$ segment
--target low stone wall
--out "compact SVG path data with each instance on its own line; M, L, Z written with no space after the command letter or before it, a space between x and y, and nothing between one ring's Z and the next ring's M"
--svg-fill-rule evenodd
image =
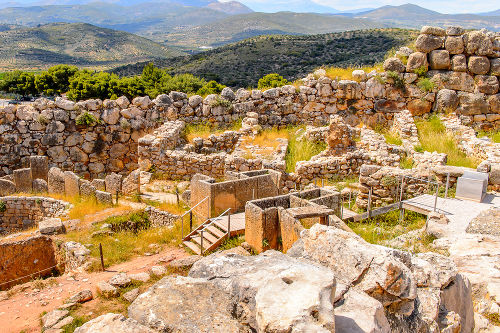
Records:
M69 203L60 200L44 197L8 196L10 197L0 197L0 202L5 203L5 211L0 212L0 233L10 232L35 227L39 221L46 217L59 217L64 216L69 205Z
M148 214L150 222L151 222L151 227L163 227L172 226L175 222L175 221L179 219L179 216L165 211L160 210L156 208L149 206L146 209L146 213Z
M222 152L231 153L234 149L238 141L242 134L242 132L236 131L226 131L219 135L212 134L207 139L199 138L194 138L193 141L194 151L197 153L208 154L216 152Z
M15 240L11 241L7 240L0 241L0 290L5 290L15 285L27 282L35 278L49 276L58 270L56 267L57 263L54 244L50 238L45 236L36 236L21 240Z

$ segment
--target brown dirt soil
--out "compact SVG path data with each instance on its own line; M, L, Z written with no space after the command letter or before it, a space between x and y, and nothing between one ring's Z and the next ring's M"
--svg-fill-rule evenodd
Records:
M0 330L2 333L37 332L41 332L40 323L40 315L44 312L49 312L57 308L64 303L65 300L83 289L91 289L95 298L84 306L88 308L97 307L100 300L97 296L95 285L100 281L107 280L118 272L135 273L147 271L152 266L164 264L176 259L188 256L187 252L180 248L175 248L169 247L157 254L149 256L139 256L127 262L110 267L104 272L86 273L71 273L55 278L55 283L40 290L36 289L37 282L31 282L14 288L19 291L6 300L0 301L0 321L1 325Z

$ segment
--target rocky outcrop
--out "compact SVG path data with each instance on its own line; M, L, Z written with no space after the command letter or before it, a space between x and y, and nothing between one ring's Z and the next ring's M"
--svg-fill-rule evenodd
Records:
M138 323L134 319L127 318L120 314L107 313L109 314L102 315L86 323L74 331L76 333L94 333L92 332L109 333L119 332L126 333L154 333L155 331L149 328Z
M458 273L455 265L450 259L436 254L428 253L413 256L404 252L367 243L357 235L338 229L317 224L310 229L302 232L301 237L287 253L292 257L314 261L331 269L334 273L338 282L338 290L335 303L336 315L341 316L338 321L345 330L340 332L356 331L353 326L361 332L431 332L437 329L444 330L453 327L464 332L471 332L474 324L470 282L465 277Z
M129 316L143 324L158 330L184 331L188 328L201 332L255 331L264 332L306 331L335 332L335 323L333 309L333 296L335 292L335 277L328 269L312 263L294 259L275 251L269 251L258 256L253 257L230 254L224 255L215 254L196 262L187 277L166 277L137 298L129 308Z

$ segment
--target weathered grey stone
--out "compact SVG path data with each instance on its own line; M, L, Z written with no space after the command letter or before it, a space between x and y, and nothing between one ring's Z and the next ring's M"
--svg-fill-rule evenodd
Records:
M132 104L144 110L148 109L150 107L151 103L149 96L144 96L142 97L136 97L132 100Z
M193 255L185 258L177 259L169 263L169 266L176 269L189 270L194 264L195 263L201 259L202 259L202 257L198 255Z
M66 99L60 98L62 97L57 97L55 101L56 106L61 109L68 111L73 111L75 108L75 103Z
M43 329L47 329L51 328L64 318L69 315L69 311L65 310L60 310L56 309L44 315L41 320L42 320L42 325Z
M465 31L462 27L454 26L449 26L451 27L447 27L446 32L447 35L450 36L459 36L464 34L465 32Z
M479 75L487 74L489 72L490 68L490 64L488 58L484 56L471 56L470 58L469 56L468 67L469 71L474 74Z
M474 54L482 56L490 55L493 50L493 45L490 39L486 34L481 31L472 31L464 35L465 49L467 54Z
M131 280L127 275L126 273L117 273L119 274L115 274L108 282L110 284L116 287L120 287L121 288L126 287L131 284Z
M490 71L491 75L500 76L500 58L492 58L494 59L490 59Z
M29 168L26 168L22 169L13 170L14 182L16 186L16 190L17 192L21 192L30 193L32 190L32 186L31 169Z
M409 72L413 72L413 71L422 67L425 67L426 71L427 70L428 66L427 56L425 53L419 52L414 52L409 56L408 61L406 66L406 70Z
M420 34L417 38L415 42L415 47L417 51L425 53L428 53L443 46L443 40L445 40L441 37L427 34Z
M7 196L15 193L16 191L16 185L11 181L3 179L0 179L0 196Z
M130 104L130 103L127 97L123 96L120 97L115 100L115 101L119 107L123 109L128 107Z
M460 54L464 52L464 45L463 38L460 36L448 36L445 41L445 47L447 51L451 54Z
M121 192L122 186L122 180L123 176L119 174L113 173L110 174L105 177L105 181L106 187L105 186L106 191L111 193L114 194Z
M461 72L466 72L467 70L467 63L466 56L462 54L458 54L460 55L455 55L452 57L451 64L451 69L452 71Z
M138 297L140 293L139 288L135 288L123 294L123 298L127 300L127 301L131 303Z
M111 193L97 190L95 192L95 196L98 203L101 203L107 205L112 205L113 203L113 197Z
M428 34L438 36L445 36L446 34L446 30L442 28L438 27L430 26L423 26L421 29L420 33L423 34Z
M384 61L383 67L385 71L404 72L405 70L405 66L401 60L399 58L395 57L390 57Z
M441 238L446 236L447 230L447 225L449 222L445 215L434 212L430 212L428 216L425 228L425 231L427 234L436 238Z
M371 245L355 234L331 227L316 224L311 229L302 231L300 238L287 253L293 257L311 260L322 264L330 268L339 282L349 285L355 281L357 287L379 301L392 312L408 315L413 311L414 300L416 296L416 285L412 278L410 270L395 257L390 255L382 248Z
M80 195L83 197L88 197L88 198L97 196L96 195L96 189L88 180L80 179L79 186Z
M105 181L104 179L93 179L90 184L96 188L96 190L104 191L106 190L106 186Z
M235 94L231 88L227 87L226 87L222 90L221 94L221 98L222 97L230 101L236 100L235 99Z
M469 233L488 234L498 236L500 236L500 208L495 208L495 207L488 210L482 212L470 222L466 230L468 234Z
M440 70L443 69L449 69L451 64L450 63L450 59L449 52L445 50L433 50L429 55L429 62L432 69Z
M32 185L34 194L35 193L45 193L49 191L49 186L45 180L43 179L34 179Z
M42 220L41 220L38 225L40 233L44 235L49 235L60 234L65 232L65 229L63 224L60 218L46 218Z
M76 174L70 171L65 171L64 173L65 191L66 195L70 197L77 196L81 195L80 194L80 186L79 188L80 179Z
M85 289L73 295L67 300L66 299L66 303L83 303L89 301L93 299L93 295L91 290L87 289Z
M102 333L152 333L157 332L149 328L138 323L133 319L124 317L123 315L119 314L108 313L91 320L79 327L73 332L78 333L93 333L97 332Z
M490 95L495 94L499 91L499 84L498 80L496 76L484 75L477 75L475 78L476 83L478 91L478 92L488 94Z
M166 274L167 272L166 268L163 266L152 266L150 269L152 275L158 276L162 276Z
M30 167L32 175L32 180L38 179L42 179L46 181L48 180L48 157L46 156L30 156Z
M157 106L162 107L164 108L169 107L172 105L172 101L168 94L162 94L160 95L158 95L153 101L153 103Z
M439 90L436 97L436 101L434 105L435 111L454 112L457 108L459 103L459 99L457 94L456 91L448 89L443 89Z
M49 193L53 193L64 194L65 192L65 177L64 172L60 169L56 167L52 167L49 171L48 176L48 185Z
M130 274L128 275L131 280L134 281L146 282L150 280L150 275L146 272L142 272L140 273Z
M128 195L132 195L138 193L140 193L140 170L133 170L124 180L123 178L122 186L122 190L123 194Z
M117 297L119 294L118 289L110 284L104 281L99 281L96 287L98 293L102 295L103 297L108 298Z
M467 115L471 115L488 114L488 104L483 94L481 94L460 92L458 93L460 104L459 108L456 110L461 114Z

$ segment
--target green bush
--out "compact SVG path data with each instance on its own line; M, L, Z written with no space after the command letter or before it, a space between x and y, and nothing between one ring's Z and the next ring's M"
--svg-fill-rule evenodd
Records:
M267 89L280 87L289 84L289 81L284 78L278 74L274 73L263 76L258 82L258 89Z
M431 92L435 88L435 84L434 83L431 79L427 78L420 78L417 83L417 85L422 91L427 92Z
M392 79L394 83L393 82L394 87L403 91L407 90L406 89L406 87L404 81L400 76L399 73L392 71L388 71L387 74L388 78Z
M7 208L5 202L0 200L0 212L2 212L2 213L6 211Z
M100 123L100 119L99 121L95 116L90 113L86 111L82 113L76 118L76 125L90 127Z
M227 108L225 109L230 109L234 106L233 105L229 100L224 99L219 96L218 95L215 99L210 102L210 106L212 107L216 107L221 106Z
M414 70L414 73L418 75L420 77L424 77L426 76L428 71L428 67L424 65Z
M144 211L140 211L127 215L122 216L110 217L104 221L112 226L110 229L114 232L128 231L132 231L135 233L142 230L146 230L150 228L151 224L148 214Z

